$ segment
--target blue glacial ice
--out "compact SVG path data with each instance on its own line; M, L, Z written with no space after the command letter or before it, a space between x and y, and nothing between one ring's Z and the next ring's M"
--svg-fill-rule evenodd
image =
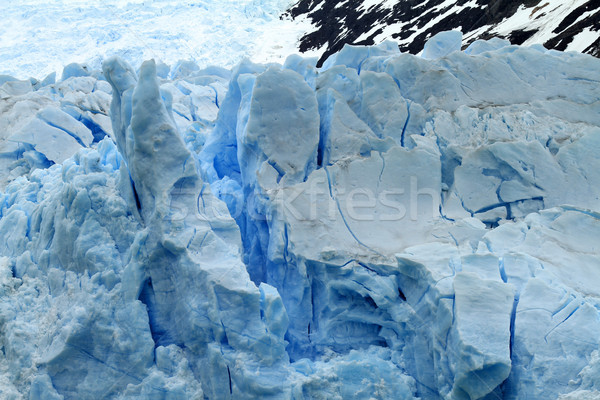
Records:
M514 46L502 40L477 41L463 52L456 45L459 31L434 36L421 57L400 53L390 41L376 47L346 47L317 69L315 59L290 56L283 65L241 62L232 71L183 63L172 67L146 60L137 72L119 57L105 60L101 72L70 64L60 80L3 80L0 89L0 389L1 399L487 399L600 399L600 61L590 56Z

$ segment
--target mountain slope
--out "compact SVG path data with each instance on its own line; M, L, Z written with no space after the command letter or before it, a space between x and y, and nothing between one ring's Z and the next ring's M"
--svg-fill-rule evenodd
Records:
M388 39L398 41L401 51L415 54L421 51L428 38L441 31L456 29L463 31L463 46L467 45L476 40L497 37L508 39L514 44L524 45L541 44L550 49L574 50L600 57L600 0L572 0L568 1L552 0L407 0L400 1L384 0L348 0L340 2L324 0L300 0L287 11L286 15L296 19L308 19L315 29L301 37L299 48L303 51L325 48L320 62L341 49L344 44L376 44Z

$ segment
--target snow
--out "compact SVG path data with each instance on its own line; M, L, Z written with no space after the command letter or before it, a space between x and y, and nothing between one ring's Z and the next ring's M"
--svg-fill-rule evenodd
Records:
M365 10L368 10L372 8L381 4L381 2L377 0L366 0L361 3L360 7Z
M530 31L536 32L523 43L524 46L544 43L553 37L558 32L554 32L565 18L575 9L586 4L586 0L571 0L567 1L555 0L546 0L539 3L540 9L522 6L512 15L493 27L488 26L484 26L472 32L465 36L466 39L478 37L482 33L487 32L493 34L497 34L502 37L508 37L514 30ZM597 34L582 34L576 36L580 38L574 43L570 44L568 50L577 51L581 52L593 43L598 38Z
M474 42L465 52L460 52L460 31L433 36L420 57L401 53L392 41L371 47L347 46L318 69L314 58L291 55L282 64L241 61L231 69L205 66L200 60L166 65L151 59L135 67L119 56L104 58L101 69L71 63L57 82L9 79L0 86L0 168L0 398L35 399L256 399L351 398L362 399L567 399L597 396L600 340L600 165L599 60L583 54L515 46L498 39Z
M567 46L567 51L580 51L580 49L584 49L596 40L596 32L591 31L591 29L587 28L581 32L574 37L572 42Z

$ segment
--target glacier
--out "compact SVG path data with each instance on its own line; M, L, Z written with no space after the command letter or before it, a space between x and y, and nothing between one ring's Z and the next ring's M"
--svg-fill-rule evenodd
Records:
M298 51L296 44L299 37L311 28L309 21L298 18L280 17L291 4L292 0L208 0L183 2L175 0L14 0L0 2L4 25L0 33L0 83L2 74L14 75L21 79L31 76L37 77L60 71L68 64L74 69L100 70L103 59L117 55L137 67L144 59L158 58L172 66L182 59L190 60L202 67L217 65L231 68L246 56L260 62L273 61L283 62L288 55Z
M3 77L0 94L0 398L36 400L105 399L598 399L600 390L600 60L587 55L512 45L504 40L477 41L461 52L461 32L444 32L429 40L422 57L401 53L392 41L371 47L347 46L317 69L317 59L290 55L283 65L243 61L231 70L180 63L172 67L150 60L135 69L120 57L107 58L99 71L72 63L58 81L54 74L41 81Z

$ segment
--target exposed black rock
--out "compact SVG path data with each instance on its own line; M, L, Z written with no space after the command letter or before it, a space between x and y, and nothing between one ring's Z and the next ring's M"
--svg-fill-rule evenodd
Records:
M329 0L300 0L287 10L285 16L295 18L306 16L313 24L314 30L304 35L300 41L299 50L303 52L314 49L324 49L319 65L332 54L340 50L344 44L359 44L368 45L375 44L375 40L388 26L393 25L396 32L391 32L391 38L398 41L400 50L404 52L417 53L422 50L425 43L430 37L442 31L460 29L465 35L465 46L477 39L488 39L495 36L508 39L514 44L521 44L538 32L534 29L515 30L502 35L493 32L495 26L518 12L524 12L533 20L538 19L553 11L549 3L542 0L476 0L477 7L467 6L470 0L457 0L452 5L444 7L444 0L401 0L392 5L388 2L382 1L365 9L362 0L333 1ZM548 48L564 50L577 34L586 29L596 32L600 31L600 0L590 0L567 15L552 32L554 36L543 44ZM598 56L600 48L597 41L584 50L587 53ZM436 20L434 24L429 23Z

